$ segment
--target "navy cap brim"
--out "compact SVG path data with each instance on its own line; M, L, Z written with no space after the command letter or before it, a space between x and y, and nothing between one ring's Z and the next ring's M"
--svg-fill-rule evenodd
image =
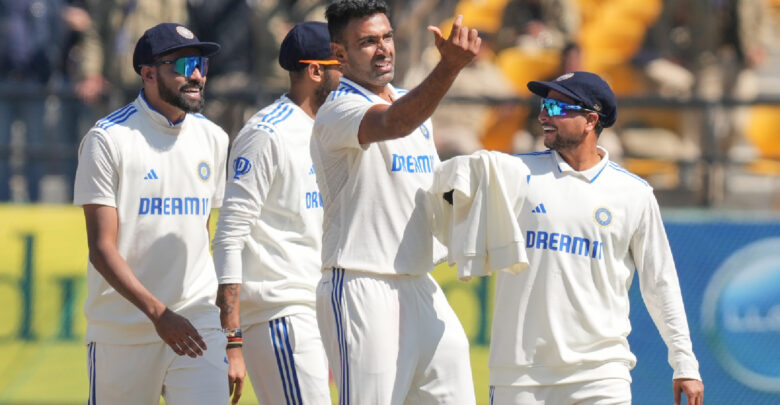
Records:
M583 101L574 93L555 82L532 81L527 84L527 88L533 93L541 97L545 98L548 96L549 90L555 90L580 103Z
M167 49L161 51L153 57L158 57L181 49L188 48L195 48L201 50L201 56L211 56L219 52L221 48L219 44L211 42L199 42L195 44L184 44L171 47Z

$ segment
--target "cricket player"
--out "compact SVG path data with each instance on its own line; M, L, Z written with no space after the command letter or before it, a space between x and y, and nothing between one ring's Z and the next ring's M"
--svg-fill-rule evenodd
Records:
M219 44L200 41L187 27L172 23L163 23L148 29L138 41L134 50L133 67L143 81L142 91L133 102L98 121L85 137L80 147L74 197L75 204L83 206L89 247L88 292L85 308L87 322L88 366L90 387L88 404L158 405L161 393L167 404L228 404L226 341L219 320L219 309L215 304L217 281L209 246L208 220L212 208L220 206L223 198L228 138L224 131L199 113L204 105L203 91L206 81L208 58L219 50Z
M518 274L498 273L489 363L491 404L631 404L630 371L637 362L626 341L630 331L628 293L635 271L638 275L643 299L668 349L668 360L673 370L673 388L675 403L679 405L681 393L685 394L689 405L702 404L703 387L692 345L675 267L653 190L647 183L610 160L607 151L596 144L601 130L614 124L617 117L616 99L608 84L595 74L574 71L549 82L531 81L528 89L543 99L539 118L547 151L518 156L518 163L527 166L531 175L518 181L527 182L527 197L517 222L524 231L529 268Z
M217 303L221 310L222 325L234 335L228 338L229 377L234 404L240 398L245 373L248 369L258 400L264 404L330 404L329 375L327 360L317 324L315 305L315 290L321 274L322 204L309 151L309 146L315 114L331 91L337 86L340 75L338 62L332 57L327 26L324 22L304 22L293 27L281 44L279 64L290 73L290 91L251 117L234 141L229 158L231 163L224 204L221 210L214 243L215 260L219 283Z
M392 27L387 16L387 6L380 0L335 1L326 10L334 55L341 64L343 76L338 87L318 111L314 125L311 153L324 206L322 262L323 274L317 289L317 317L334 379L339 391L340 404L471 404L475 402L466 334L438 285L429 274L440 255L434 255L433 236L424 210L424 192L432 183L434 166L440 163L434 145L430 116L461 69L475 57L481 43L475 30L462 26L462 16L456 17L450 37L446 40L437 28L430 27L442 60L419 86L407 93L392 86L395 53Z

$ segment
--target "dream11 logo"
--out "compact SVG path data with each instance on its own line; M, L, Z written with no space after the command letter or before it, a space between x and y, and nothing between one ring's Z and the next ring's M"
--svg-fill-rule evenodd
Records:
M702 306L702 326L720 364L731 376L746 386L763 392L780 393L780 311L780 238L767 238L752 243L738 250L726 259L711 279L705 291Z

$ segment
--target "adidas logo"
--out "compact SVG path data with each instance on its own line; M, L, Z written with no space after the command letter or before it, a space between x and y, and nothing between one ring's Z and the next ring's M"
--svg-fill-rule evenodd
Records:
M544 204L540 204L534 208L531 212L534 213L547 213L546 208L545 210Z
M151 169L144 178L144 180L158 179L158 177L154 170L155 169Z
M314 175L315 173L314 165L312 165L308 173L310 175Z

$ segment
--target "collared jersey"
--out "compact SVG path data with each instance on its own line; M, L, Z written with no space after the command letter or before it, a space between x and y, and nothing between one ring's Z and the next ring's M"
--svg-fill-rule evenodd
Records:
M309 151L309 143L314 120L285 95L252 116L234 140L229 159L230 165L224 205L221 210L214 242L214 254L220 284L243 282L240 307L242 324L249 325L304 311L314 314L316 284L319 280L321 268L322 204Z
M554 151L518 155L518 164L526 165L531 172L526 179L517 179L528 183L527 199L517 221L524 232L529 268L518 275L498 272L489 365L491 370L490 381L493 385L533 386L570 383L609 378L621 378L631 381L629 372L637 360L630 350L627 339L630 332L628 293L635 270L638 274L643 298L669 350L669 362L674 370L674 378L699 378L698 364L693 353L676 271L656 200L650 186L643 180L610 161L606 151L602 149L604 156L600 163L585 171L576 172Z
M119 252L142 284L168 308L184 316L197 328L220 328L219 311L215 304L217 282L209 247L207 223L211 209L221 206L223 196L228 138L223 130L200 114L187 114L183 120L173 124L150 106L141 93L133 102L98 121L81 142L74 192L75 205L96 204L116 207L119 220L117 246ZM148 343L160 340L152 323L141 311L112 288L90 262L88 266L88 295L85 305L87 324L86 341L126 344Z
M401 138L361 145L358 140L358 130L365 112L375 104L390 104L377 95L352 81L342 77L338 89L332 92L316 116L311 147L311 156L317 171L317 180L324 201L323 243L322 256L323 268L339 268L383 274L422 274L432 270L434 257L439 258L443 247L436 245L435 255L433 237L425 211L424 192L432 185L434 168L440 161L433 142L431 120L427 120L411 134ZM406 93L389 85L394 101Z

